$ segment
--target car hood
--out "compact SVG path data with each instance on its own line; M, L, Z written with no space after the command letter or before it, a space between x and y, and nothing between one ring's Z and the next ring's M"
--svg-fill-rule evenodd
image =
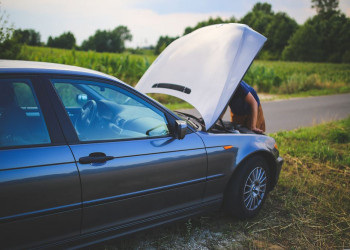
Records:
M230 23L209 26L201 28L176 40L172 43L162 52L145 73L136 86L136 89L143 93L160 93L174 96L183 100L189 103L197 109L201 115L205 123L206 130L209 130L216 122L224 111L237 86L266 40L266 38L246 25Z

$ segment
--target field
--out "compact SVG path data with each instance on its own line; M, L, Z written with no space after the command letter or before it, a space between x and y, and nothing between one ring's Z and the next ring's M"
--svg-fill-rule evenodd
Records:
M263 208L255 219L242 221L229 217L223 212L216 212L191 219L185 222L179 222L135 234L116 240L100 244L96 249L237 249L261 249L345 249L350 247L350 117L342 121L329 123L310 128L305 128L294 131L271 134L276 139L285 162L277 186L270 194Z
M119 54L113 53L100 53L92 51L87 52L83 51L70 50L39 47L23 46L20 54L19 59L24 60L48 62L58 63L79 66L103 72L112 75L125 82L133 86L135 85L149 66L155 60L156 56L148 55L135 55L128 53Z
M273 61L261 61L257 60L251 66L244 79L248 84L252 85L257 89L259 93L269 93L284 97L297 96L321 95L350 92L350 64L310 63ZM129 84L134 86L154 60L157 57L148 53L146 55L137 55L129 53L116 54L114 53L99 53L91 51L87 52L81 51L57 49L42 47L23 46L19 59L26 60L52 62L80 66L100 71L112 75ZM173 108L178 108L179 99L167 96L156 95L155 98Z

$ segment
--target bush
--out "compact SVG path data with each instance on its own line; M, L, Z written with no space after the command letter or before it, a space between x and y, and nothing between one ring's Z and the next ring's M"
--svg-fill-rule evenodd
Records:
M350 63L350 50L347 50L342 57L343 64L344 63Z
M245 81L250 85L255 87L257 91L268 93L277 88L281 85L282 79L276 75L273 69L269 69L263 66L252 66L247 73L244 78L244 82Z
M10 39L3 41L5 42L0 42L0 58L3 59L18 59L19 54L21 50L21 46L17 41L16 39L12 38Z
M315 89L321 89L322 85L319 76L316 74L307 75L302 73L295 73L288 77L286 82L279 88L279 93L285 94L289 94L301 92L310 90Z

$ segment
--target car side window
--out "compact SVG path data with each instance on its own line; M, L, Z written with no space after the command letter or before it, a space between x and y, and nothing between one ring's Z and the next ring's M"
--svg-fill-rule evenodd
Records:
M56 83L55 86L56 90L62 101L65 107L69 107L72 108L76 107L81 108L86 101L87 96L80 90L74 86L70 84L71 85L67 85L66 83Z
M80 141L88 141L109 140L142 138L164 136L169 136L168 122L164 114L159 110L141 98L119 87L110 84L81 80L51 79L53 85L58 93L75 129ZM67 105L74 102L80 103L82 107L78 108L74 105Z
M42 144L47 144L51 142L45 122L31 83L29 80L23 79L0 79L0 147L33 145Z

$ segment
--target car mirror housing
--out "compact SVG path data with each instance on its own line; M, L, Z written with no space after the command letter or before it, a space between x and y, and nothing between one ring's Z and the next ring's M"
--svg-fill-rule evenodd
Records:
M181 139L180 140L184 138L186 134L187 130L187 123L184 121L180 120L176 120L175 123L175 131L177 139Z

